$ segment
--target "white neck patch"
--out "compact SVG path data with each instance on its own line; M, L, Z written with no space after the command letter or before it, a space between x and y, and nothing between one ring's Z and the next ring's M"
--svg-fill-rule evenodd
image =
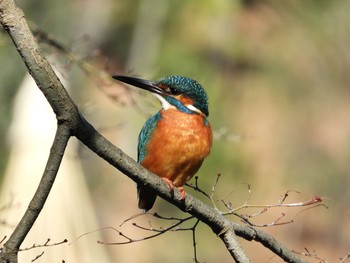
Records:
M176 107L172 105L167 101L166 102L165 98L158 94L154 94L154 92L153 95L155 95L160 101L162 105L162 108L165 110L171 109L175 109ZM192 105L185 105L188 109L194 112L201 114L204 114L199 109Z
M153 93L160 101L164 110L167 110L171 108L176 108L172 105L161 96L161 95Z
M194 112L196 112L200 114L202 114L202 113L199 109L192 105L185 105L187 108Z

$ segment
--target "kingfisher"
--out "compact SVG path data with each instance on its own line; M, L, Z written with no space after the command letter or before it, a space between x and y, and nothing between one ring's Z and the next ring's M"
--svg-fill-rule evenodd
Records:
M212 143L212 132L210 124L207 119L209 115L207 94L203 87L196 81L190 78L179 76L167 76L156 81L152 81L133 77L116 75L111 77L127 84L149 91L161 101L162 109L146 121L138 137L138 152L137 161L144 167L166 181L172 191L176 186L180 191L181 195L181 199L185 199L185 192L183 186L187 181L191 179L201 166L205 158L209 155ZM157 196L145 185L137 184L138 203L138 207L146 212L152 208L155 202Z

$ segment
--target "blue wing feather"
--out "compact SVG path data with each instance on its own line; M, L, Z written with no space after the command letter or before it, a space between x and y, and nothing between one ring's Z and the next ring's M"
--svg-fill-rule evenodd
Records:
M145 157L147 153L146 146L148 142L151 137L151 135L155 128L158 122L161 118L161 114L160 111L154 115L149 119L147 120L142 129L139 135L138 140L138 163L141 163L142 161Z

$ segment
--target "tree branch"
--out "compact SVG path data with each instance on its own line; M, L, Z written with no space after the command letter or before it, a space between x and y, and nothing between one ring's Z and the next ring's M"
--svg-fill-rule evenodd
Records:
M282 258L285 262L296 263L304 263L308 262L299 257L289 249L284 246L283 244L267 233L258 229L251 227L241 226L236 224L231 228L233 228L237 236L241 237L247 240L253 240L260 243L275 254Z
M61 120L69 121L71 126L75 123L79 123L79 116L77 107L71 99L48 62L42 55L35 39L29 28L22 10L17 6L13 0L0 1L0 22L10 36L29 72L35 81L37 85L49 102L57 117Z
M30 73L52 107L60 124L57 133L64 133L57 140L68 140L70 135L75 135L80 141L105 160L136 182L148 186L161 197L184 211L194 216L209 226L215 234L219 236L236 262L250 262L237 241L236 234L246 239L258 241L288 262L304 262L267 234L249 227L233 223L218 211L206 205L188 194L183 201L177 188L174 195L170 192L166 183L158 177L148 171L98 133L80 114L77 107L71 99L47 61L42 55L36 42L28 27L23 12L15 4L13 0L1 0L0 5L0 22L11 37ZM32 225L23 219L17 228L26 230L21 233L15 231L12 235L17 236L16 241L11 237L7 244L7 253L16 251L9 251L10 247L17 250ZM45 176L54 176L59 168L52 165L50 158L42 180L47 184L51 183L51 186L46 185L45 194L49 192L53 182L52 178L46 182ZM39 213L41 208L30 205L25 215L33 213L33 209ZM61 160L65 146L62 142L56 157ZM40 201L46 202L41 196ZM15 257L11 262L17 262Z
M12 234L4 245L3 251L0 254L0 262L17 262L17 255L20 247L39 215L45 203L53 185L63 157L70 135L70 130L68 126L62 124L58 126L48 160L40 182L38 187L25 213Z

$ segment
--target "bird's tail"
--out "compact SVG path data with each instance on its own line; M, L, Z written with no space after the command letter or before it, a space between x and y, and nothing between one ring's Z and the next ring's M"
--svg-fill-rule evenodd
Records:
M137 186L138 202L138 207L146 212L152 208L155 202L157 196L151 191L146 187L138 184Z

